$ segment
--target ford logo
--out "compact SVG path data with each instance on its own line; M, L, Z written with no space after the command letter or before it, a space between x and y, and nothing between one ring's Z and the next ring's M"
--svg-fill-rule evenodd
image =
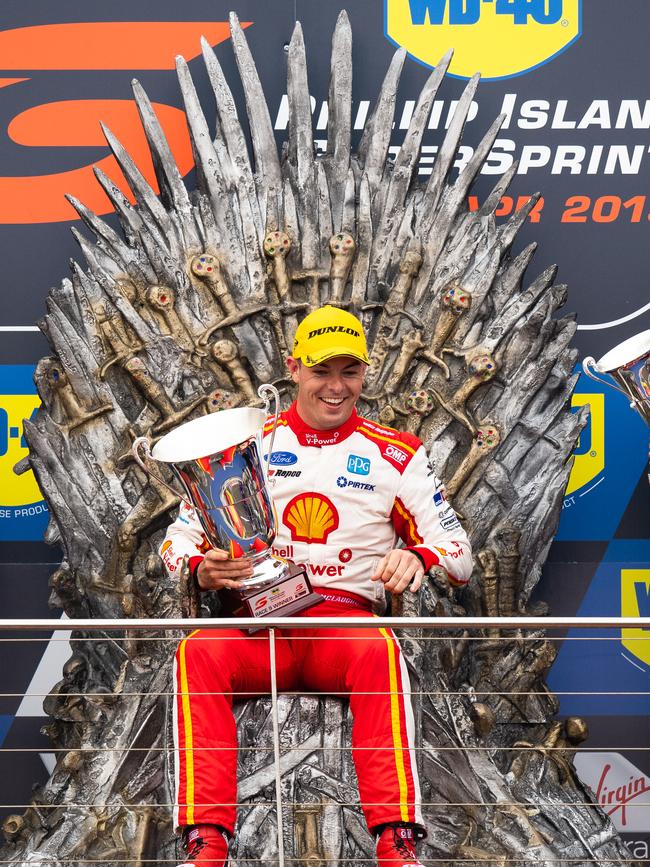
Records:
M283 451L274 451L271 455L270 464L274 465L287 466L293 465L297 463L297 457L294 453Z

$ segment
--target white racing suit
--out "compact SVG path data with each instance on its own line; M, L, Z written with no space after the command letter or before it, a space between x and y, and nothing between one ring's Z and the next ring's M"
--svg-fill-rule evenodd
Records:
M454 585L466 584L473 568L469 542L417 438L354 415L336 430L317 431L305 426L294 405L280 415L267 477L277 514L277 532L273 552L304 566L314 589L326 600L299 616L370 616L383 605L384 584L370 580L378 561L400 541L420 557L426 569L441 564ZM370 829L388 822L422 823L407 670L394 635L387 629L282 630L276 642L278 688L349 694L354 719L353 750L362 804ZM231 709L233 695L269 693L268 636L233 630L200 630L181 642L176 663L177 825L213 823L232 833L235 819L237 740ZM194 511L183 505L160 550L169 572L176 572L186 554L194 570L209 546ZM266 447L272 423L267 423L264 433Z

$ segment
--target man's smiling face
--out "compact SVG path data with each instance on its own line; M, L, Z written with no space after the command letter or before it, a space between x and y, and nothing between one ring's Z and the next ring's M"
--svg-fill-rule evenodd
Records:
M292 378L298 387L297 402L297 410L304 423L317 430L326 430L338 428L348 420L361 393L367 366L362 362L349 356L338 356L313 366L308 367L292 357L287 358L287 365Z

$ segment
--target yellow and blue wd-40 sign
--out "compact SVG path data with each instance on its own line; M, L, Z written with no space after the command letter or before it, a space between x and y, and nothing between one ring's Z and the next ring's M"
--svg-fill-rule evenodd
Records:
M631 411L627 401L613 390L581 375L572 402L574 407L589 405L589 418L574 452L574 464L565 496L563 511L556 539L582 545L581 559L575 563L554 564L555 579L563 584L551 590L558 598L579 599L576 615L584 617L605 616L650 617L650 543L641 520L638 528L628 517L632 504L645 509L649 495L646 474L648 455L648 429L638 413ZM645 715L650 712L650 630L634 629L609 630L570 631L569 640L563 643L549 676L549 686L554 692L562 693L561 708L562 715Z
M477 72L487 79L497 79L519 75L549 61L567 48L581 36L581 0L385 0L385 34L394 43L405 48L413 58L428 66L434 66L449 48L454 48L454 56L449 71L453 75L467 79Z
M650 617L650 568L642 569L621 569L621 617ZM622 645L632 657L650 667L650 637L648 630L627 628L622 630Z
M0 365L0 541L12 541L41 540L47 525L48 511L32 470L17 476L13 471L14 465L29 453L23 434L23 420L31 418L35 413L40 403L33 381L34 365Z
M561 710L562 715L647 715L650 711L650 630L626 628L620 630L592 629L586 635L584 630L569 631L569 641L564 642L549 675L549 686L552 691L562 693ZM597 566L576 613L579 617L613 616L650 617L650 542L643 540L613 539L608 545L602 560Z
M556 538L561 541L609 540L613 537L647 462L648 431L639 414L631 411L625 400L612 389L598 384L581 373L572 401L573 408L589 407L588 419L573 454L573 467L565 494L563 511Z

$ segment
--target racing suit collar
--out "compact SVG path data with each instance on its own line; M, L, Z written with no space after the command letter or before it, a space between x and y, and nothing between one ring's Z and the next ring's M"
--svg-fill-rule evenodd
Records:
M313 429L304 422L298 413L295 401L287 411L285 416L289 427L295 433L300 445L318 447L337 444L345 440L358 428L359 418L354 408L352 414L344 424L337 428L322 430Z

